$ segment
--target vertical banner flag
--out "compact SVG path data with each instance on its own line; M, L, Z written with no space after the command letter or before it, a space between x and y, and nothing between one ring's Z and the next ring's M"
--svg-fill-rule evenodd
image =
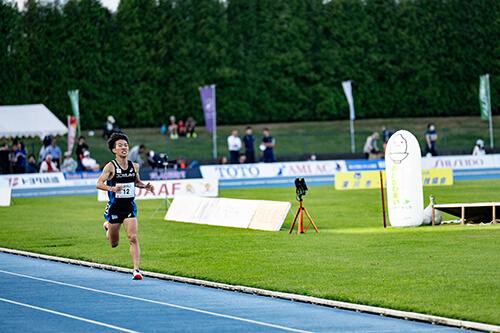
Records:
M79 90L78 89L74 90L68 91L68 94L70 99L73 112L74 115L77 119L77 136L80 136L80 123L79 104Z
M484 75L480 76L479 95L479 103L481 115L481 120L489 120L491 115L490 92L489 78L489 74Z
M206 128L207 132L213 132L215 128L216 120L216 115L215 94L215 85L210 86L198 87L200 93L202 106L204 114Z
M76 136L77 128L78 121L76 117L68 116L68 147L67 151L72 152Z
M342 84L345 95L349 105L350 116L350 120L355 120L355 113L353 100L352 91L351 81L350 80L348 81L343 81Z

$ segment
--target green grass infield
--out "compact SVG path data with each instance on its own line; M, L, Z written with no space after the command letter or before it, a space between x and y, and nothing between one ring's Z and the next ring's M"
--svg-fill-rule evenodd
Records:
M280 232L270 232L163 221L163 214L152 215L162 201L156 200L137 201L139 226L138 236L142 251L141 268L148 271L343 301L498 325L500 324L500 225L473 226L447 225L412 228L383 228L380 190L336 191L333 186L310 187L303 203L319 229L319 235L311 227L306 234L287 234L294 217L289 213ZM122 228L120 245L113 250L108 244L102 226L105 203L97 201L96 196L76 196L23 199L14 199L11 207L0 207L0 246L10 248L124 267L132 267L126 236ZM499 201L500 180L462 181L452 186L424 188L425 206L431 193L435 196L437 203L454 203ZM290 201L294 212L298 209L294 187L260 189L220 190L220 197ZM443 213L444 220L456 218Z

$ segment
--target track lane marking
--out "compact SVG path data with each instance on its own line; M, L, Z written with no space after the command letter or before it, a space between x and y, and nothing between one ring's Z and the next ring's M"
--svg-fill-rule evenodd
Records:
M5 302L38 310L61 316L67 317L73 319L90 323L97 325L106 327L125 332L134 333L140 333L137 331L135 331L116 326L109 324L104 323L81 317L76 316L48 309L39 307L32 305L11 300L0 298L0 302L1 301Z
M40 278L22 274L7 271L3 270L0 270L0 273L41 281L75 288L114 296L116 296L151 303L190 311L234 320L266 326L293 332L306 333L313 333L310 331L301 330L283 326L258 321L235 316L227 315L209 311L197 309L189 307L174 304L137 297L95 289L62 282Z

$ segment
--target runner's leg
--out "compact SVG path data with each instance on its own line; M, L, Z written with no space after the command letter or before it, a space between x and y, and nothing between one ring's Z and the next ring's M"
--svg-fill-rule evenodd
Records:
M119 233L121 225L121 223L108 223L108 230L106 234L106 236L110 244L113 248L118 246L119 242Z
M140 255L140 247L137 238L138 223L136 218L128 218L124 220L123 224L125 228L129 242L130 246L130 253L133 263L135 269L139 269Z

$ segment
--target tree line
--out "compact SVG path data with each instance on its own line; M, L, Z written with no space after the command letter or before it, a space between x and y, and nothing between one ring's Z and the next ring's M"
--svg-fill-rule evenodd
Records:
M0 0L0 105L43 103L61 119L72 113L67 90L79 89L82 128L99 128L109 113L117 118L121 127L139 127L160 126L171 114L181 118L192 116L200 123L204 123L198 87L216 83L217 121L222 124L348 119L348 107L341 81L352 80L356 118L479 115L478 102L479 75L490 73L493 113L498 110L497 96L500 91L500 4L498 0L164 0L121 0L117 11L112 13L96 0L70 0L64 3L27 0L21 13L12 2Z

